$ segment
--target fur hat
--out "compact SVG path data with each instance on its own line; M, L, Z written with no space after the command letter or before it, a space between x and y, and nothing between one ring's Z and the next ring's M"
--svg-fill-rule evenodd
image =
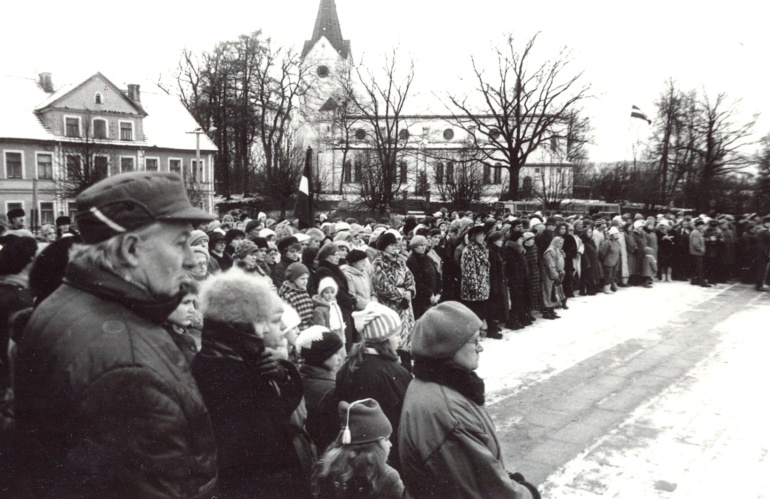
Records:
M247 233L251 232L252 230L260 228L261 222L257 220L251 220L246 223L244 230Z
M233 268L224 273L213 276L203 283L200 298L201 309L204 319L227 323L257 323L266 319L275 309L283 306L282 301L272 289L268 280L257 276L249 275L237 268Z
M351 250L351 246L349 242L344 240L335 240L333 244L338 248L342 248L342 247L346 248L348 252Z
M338 290L338 286L335 280L331 277L323 277L320 281L318 287L318 293L320 294L324 291L329 288L333 289L336 296Z
M349 252L346 258L348 264L353 264L359 261L363 260L367 258L366 252L357 249L353 249L353 250Z
M249 254L257 252L260 248L253 242L248 240L243 240L238 246L235 252L235 258L239 259L243 259Z
M25 217L26 215L25 211L23 209L19 208L15 208L10 210L7 212L7 217L9 221L15 218L21 217Z
M336 253L339 249L333 244L326 244L319 250L317 258L319 262L325 261L328 257Z
M275 232L271 229L267 228L265 228L259 231L259 237L265 238L266 239L271 236L275 236Z
M530 220L529 224L529 228L532 229L538 225L542 224L543 223L539 218L535 217L534 217Z
M285 272L285 280L293 283L296 279L304 275L309 275L310 273L308 268L303 264L299 262L294 262L288 266Z
M71 225L71 221L70 217L66 216L60 216L56 218L55 223L56 227L59 227L63 225Z
M619 235L619 231L617 227L614 226L609 229L609 235Z
M434 359L451 358L480 328L482 323L476 314L464 305L455 301L447 301L429 309L416 323L413 330L411 352L413 356Z
M341 222L337 222L335 226L335 230L336 232L345 231L349 231L351 227L349 223L342 221Z
M640 219L638 219L634 221L633 225L633 229L639 229L643 227L644 225L644 221Z
M300 356L306 364L312 365L317 367L321 365L344 346L340 336L336 333L334 333L324 326L314 325L301 332L296 340L295 345Z
M336 243L341 241L344 242L348 242L352 239L352 235L350 231L343 231L335 234L333 241Z
M481 234L485 234L485 226L481 225L475 225L468 230L467 235L469 240L472 240L476 235Z
M356 330L360 332L364 340L368 343L379 343L384 341L393 335L400 332L402 325L401 320L398 314L387 306L374 302L369 302L364 310L352 313Z
M413 249L418 246L422 245L423 246L427 246L427 240L424 236L418 235L412 238L410 242L409 247Z
M498 240L502 240L503 238L503 233L500 231L492 231L487 238L487 243L491 244Z
M383 251L389 246L393 244L398 244L398 240L395 235L391 232L384 232L378 237L376 244L376 248L381 251Z
M337 441L343 445L354 445L375 442L381 439L389 438L392 432L392 426L376 400L370 398L351 402L339 401L338 411L342 430L338 436Z

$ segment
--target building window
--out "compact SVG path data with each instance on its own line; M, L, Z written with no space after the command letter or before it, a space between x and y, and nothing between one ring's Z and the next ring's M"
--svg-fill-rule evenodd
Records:
M145 161L145 169L148 171L158 171L159 163L159 162L158 158L146 158Z
M109 173L109 157L102 155L94 156L93 169L93 180L98 181L108 177Z
M51 202L40 202L40 219L41 225L50 224L54 224L54 204Z
M94 103L97 104L103 104L103 98L101 93L97 92L96 92L94 96Z
M120 140L125 141L129 141L133 140L133 122L120 122Z
M489 133L489 138L494 141L498 139L501 133L498 129L491 129Z
M491 182L491 174L490 170L491 170L490 166L485 164L484 166L483 164L483 183L486 184L490 184Z
M81 160L80 156L76 155L66 155L66 178L70 180L78 179L81 174Z
M527 198L531 197L533 184L532 178L530 176L526 176L523 180L522 187L524 197Z
M444 181L444 164L443 162L439 162L436 166L435 175L436 184L438 185L442 185Z
M541 170L538 166L537 168L534 168L534 172L535 174L539 174Z
M350 161L346 161L343 165L343 183L351 183L352 181L352 165Z
M181 160L179 159L169 159L169 171L172 172L176 173L181 174Z
M502 182L502 167L501 163L497 162L499 163L495 163L495 167L493 173L494 178L493 181L494 184L501 184Z
M191 179L198 181L203 181L203 175L205 160L201 160L199 165L197 160L191 160Z
M403 129L399 131L399 139L403 141L404 141L408 140L410 135L408 130L407 129Z
M408 179L408 172L407 163L403 161L399 163L400 183L404 184L407 183Z
M53 179L53 158L52 154L38 154L37 157L37 175L39 179Z
M358 140L363 140L366 138L366 134L365 130L361 129L357 129L355 133L355 138Z
M107 139L107 121L103 119L93 119L93 138L98 139Z
M362 182L363 171L362 173L363 168L363 165L361 159L357 158L356 158L355 162L354 171L353 182L358 183Z
M317 69L317 75L322 78L325 78L329 76L329 72L330 72L328 67L324 65L319 65Z
M120 169L121 173L131 172L135 170L134 163L135 158L131 157L120 157Z
M23 178L22 173L22 152L5 152L6 178L11 179L19 179Z
M65 117L65 136L70 137L80 137L80 117Z
M446 172L446 182L449 184L454 184L454 163L450 161L447 165Z
M448 140L452 140L454 137L454 132L451 128L447 128L449 129L444 130L443 135L444 139Z

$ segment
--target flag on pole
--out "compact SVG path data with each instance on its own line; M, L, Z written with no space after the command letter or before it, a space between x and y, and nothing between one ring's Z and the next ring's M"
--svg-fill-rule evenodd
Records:
M300 181L299 189L296 198L294 213L294 217L298 219L300 229L313 227L314 219L311 184L312 174L312 161L313 151L311 147L308 147L306 154L304 170L303 175Z
M648 124L651 124L651 120L636 106L632 105L631 117L640 119L644 120L648 122Z

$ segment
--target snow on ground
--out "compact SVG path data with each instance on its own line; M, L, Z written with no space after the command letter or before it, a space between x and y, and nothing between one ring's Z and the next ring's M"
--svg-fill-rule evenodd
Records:
M676 328L676 317L680 310L697 308L700 304L727 289L725 285L709 288L693 286L686 282L656 283L652 289L638 287L622 288L614 294L572 298L568 300L569 310L556 310L562 318L555 320L538 319L533 325L518 331L506 331L502 340L484 339L482 343L484 350L477 373L485 380L488 404L493 404L502 397L559 373L596 354L630 339L653 342L658 338L657 329L670 323Z
M543 486L543 497L576 498L656 498L679 499L737 497L770 498L770 383L770 363L767 359L770 351L770 308L759 294L747 307L716 326L714 331L721 334L721 342L712 355L702 361L684 377L630 415L627 420L549 478Z

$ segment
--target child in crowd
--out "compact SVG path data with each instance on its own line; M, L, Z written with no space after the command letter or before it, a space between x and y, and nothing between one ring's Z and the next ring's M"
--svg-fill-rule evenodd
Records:
M643 267L642 274L644 278L644 282L643 286L646 288L652 288L653 276L657 275L658 268L657 266L657 262L654 256L654 250L650 247L646 247L644 251L645 253L645 257L643 263Z
M201 346L202 315L196 309L197 298L200 291L200 286L197 280L188 280L181 286L183 297L180 303L177 307L169 316L166 321L167 327L171 334L173 340L190 365Z
M338 291L338 286L332 277L325 277L320 280L318 288L319 292L313 299L314 306L313 315L313 324L325 327L339 335L343 342L345 341L345 329L346 327L340 307L337 303L336 298Z
M338 431L336 425L330 424L333 419L335 407L325 403L336 387L336 373L344 360L345 356L344 345L339 336L323 326L312 326L302 332L297 339L296 346L301 363L299 369L303 384L304 396L308 414L307 429L319 452L323 451L334 439Z
M393 428L375 400L370 398L349 403L342 400L339 404L339 414L342 428L336 441L327 449L315 470L313 484L313 495L318 498L399 498L404 496L404 486L397 472L386 463L391 447L389 438Z
M286 347L288 352L288 360L296 365L299 363L299 359L296 344L297 339L300 332L299 327L301 320L299 316L292 306L287 303L284 303L284 307L283 314L281 318L281 328L284 339L286 343Z
M313 301L307 290L310 276L310 271L306 265L298 262L294 262L286 269L285 278L278 292L280 297L283 299L296 311L300 318L299 332L313 325Z

